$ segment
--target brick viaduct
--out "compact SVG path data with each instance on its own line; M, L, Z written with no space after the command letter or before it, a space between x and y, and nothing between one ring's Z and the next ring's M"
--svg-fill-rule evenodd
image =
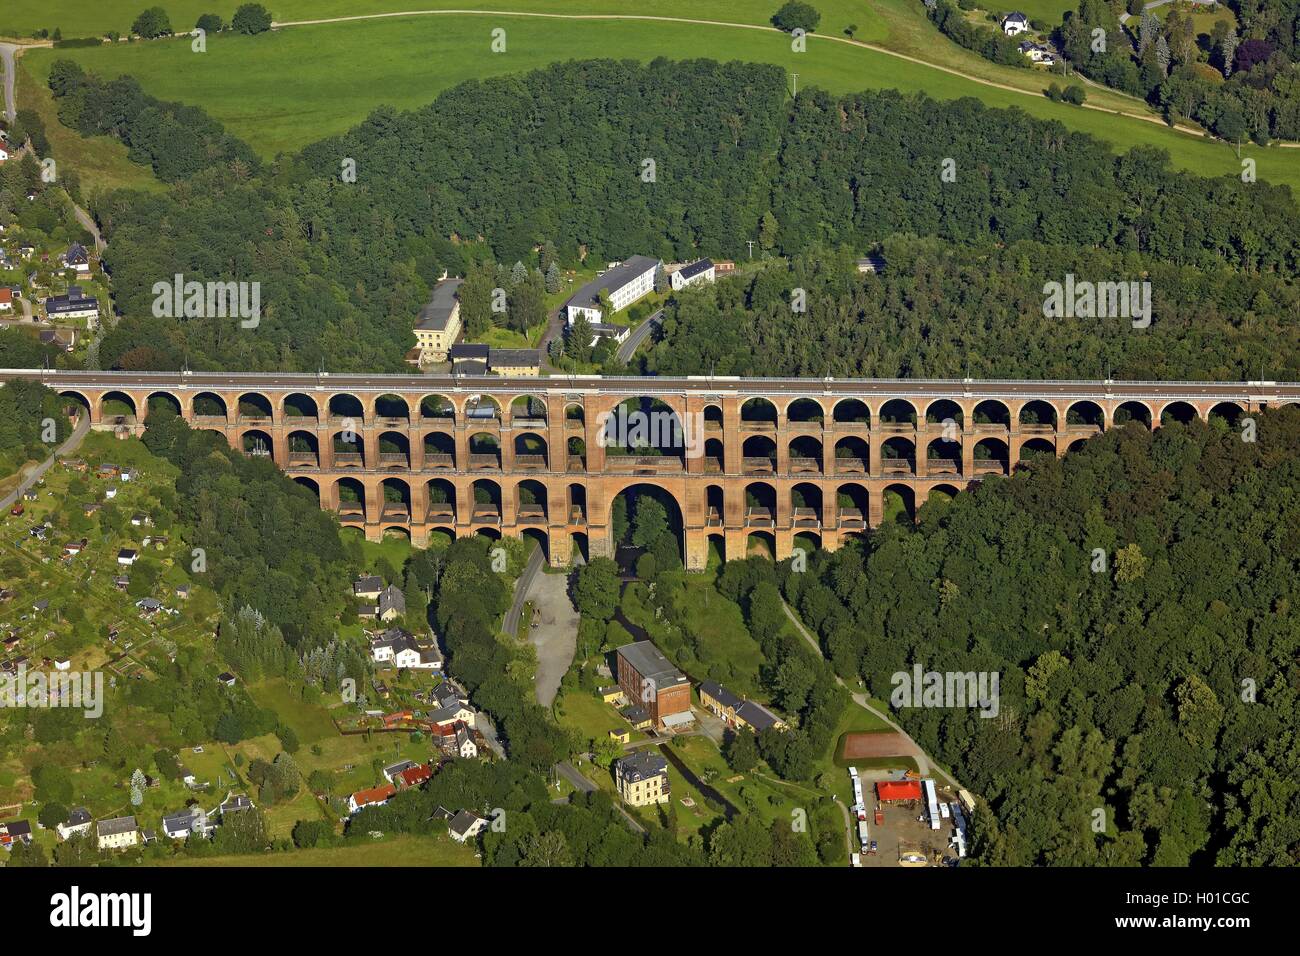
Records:
M1083 382L559 377L539 378L319 375L239 373L118 373L6 370L0 379L33 378L88 407L94 427L142 432L151 403L168 402L196 428L215 430L246 454L266 456L372 541L397 531L423 546L431 533L533 536L544 542L552 565L567 564L575 542L594 555L611 555L610 508L617 494L637 485L657 485L677 503L687 567L703 568L711 540L731 557L746 553L749 535L762 535L779 559L791 554L800 535L828 549L882 521L889 507L914 511L935 491L952 494L989 474L1006 474L1032 454L1063 454L1096 433L1133 419L1151 428L1168 421L1220 415L1232 420L1264 407L1300 403L1300 383ZM673 446L645 455L602 441L602 424L624 404L644 412L662 447L670 444L665 426L681 423ZM634 434L627 442L646 452L646 443Z

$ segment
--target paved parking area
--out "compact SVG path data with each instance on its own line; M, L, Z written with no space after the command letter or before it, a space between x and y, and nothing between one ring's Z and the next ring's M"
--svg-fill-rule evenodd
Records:
M537 573L530 584L526 597L537 609L538 627L529 627L529 639L536 649L538 662L535 684L535 693L538 703L545 707L551 705L557 693L562 679L572 662L576 650L577 632L580 617L567 595L568 576L563 574Z

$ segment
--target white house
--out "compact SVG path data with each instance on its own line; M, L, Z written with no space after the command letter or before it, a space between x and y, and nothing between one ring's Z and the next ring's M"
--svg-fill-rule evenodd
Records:
M100 850L109 849L123 849L137 845L139 841L139 832L134 816L126 816L98 821L96 825L97 845Z
M478 749L467 729L463 724L456 727L456 751L459 756L464 759L471 759L478 757Z
M1030 41L1024 41L1019 45L1019 49L1022 54L1030 58L1032 62L1045 64L1051 66L1055 61L1055 57L1052 51L1048 48L1040 44L1034 43Z
M134 564L138 555L134 549L123 548L119 552L117 559L118 564L124 566L130 566Z
M80 274L87 274L90 270L89 255L85 247L79 243L73 243L61 257L60 262L64 268L72 269Z
M1029 18L1024 14L1020 12L1012 12L1004 18L1001 25L1004 33L1007 37L1018 35L1025 32L1029 29Z
M99 315L98 300L94 297L85 295L79 286L70 286L66 295L52 296L45 300L45 312L51 320L56 319L85 318L89 320L97 319Z
M6 312L11 311L13 307L12 302L13 298L12 291L8 286L0 287L0 312Z
M10 154L4 146L0 146L0 164L8 161L10 157Z
M605 317L599 299L602 292L608 297L612 312L619 312L653 291L655 274L660 265L660 259L637 255L611 269L582 287L563 304L567 324L571 326L581 314L592 322L601 322Z
M438 727L452 725L459 721L471 727L475 726L475 713L467 705L460 703L455 703L432 712L428 716L429 722Z
M711 259L705 258L689 264L671 273L670 280L671 286L674 291L678 291L690 285L700 282L713 283L717 272Z
M466 810L459 810L449 822L449 833L455 841L462 844L481 833L488 825L489 821Z
M78 807L71 810L66 821L57 825L56 829L60 840L65 841L75 835L83 835L89 833L93 820L88 810L82 807Z
M205 836L209 836L216 825L209 822L208 815L197 807L188 807L183 810L163 816L162 821L163 830L166 836L171 839L184 839L195 833Z

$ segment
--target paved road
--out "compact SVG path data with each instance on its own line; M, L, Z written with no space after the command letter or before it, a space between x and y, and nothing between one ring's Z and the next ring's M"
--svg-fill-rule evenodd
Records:
M568 596L568 575L541 573L534 576L527 595L537 609L538 626L529 630L529 639L536 649L538 663L535 679L535 697L542 707L551 707L564 677L572 663L576 649L578 628L580 617Z
M530 392L534 394L568 392L576 388L630 396L735 395L950 399L1044 399L1114 401L1138 400L1300 401L1300 382L1182 382L1172 381L879 379L712 376L568 376L540 380L536 377L371 375L347 374L202 372L112 372L36 369L0 369L0 380L33 379L54 388L162 389L181 390L288 389L309 392L347 392L378 395L400 391L443 394Z
M71 453L77 449L90 429L90 417L83 412L78 418L77 423L69 437L45 460L29 470L14 491L0 500L0 512L7 511L19 497L37 482L48 470L58 457Z
M593 792L597 789L596 785L565 760L555 765L555 770L576 788L585 793ZM616 798L614 805L624 817L630 828L639 834L645 834L645 827L623 808Z
M516 582L512 604L504 617L502 629L504 633L513 636L517 635L521 617L527 597L527 593L535 575L540 571L545 557L540 546L535 546L524 568Z
M619 362L625 364L629 362L633 355L642 343L647 340L654 328L662 324L665 311L661 309L650 316L629 335L619 347L616 353L616 357Z
M854 703L876 716L901 735L913 751L911 755L916 761L918 770L923 777L933 774L940 776L954 789L960 789L961 785L953 776L932 760L929 756L889 714L878 709L871 703L865 693L851 692L851 697ZM824 656L817 640L806 628L791 608L783 603L786 615L799 632L820 656ZM847 687L844 681L837 676L836 681L840 686Z

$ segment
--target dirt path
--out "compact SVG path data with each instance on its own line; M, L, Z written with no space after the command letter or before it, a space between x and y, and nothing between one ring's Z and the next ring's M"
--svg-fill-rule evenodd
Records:
M932 759L888 713L883 712L873 705L865 693L849 691L854 703L876 716L903 737L913 750L912 757L916 760L918 770L923 777L933 774L941 777L954 789L960 789L961 785L954 777ZM814 636L810 633L788 605L783 603L784 609L788 618L802 636L818 654L824 658L819 644ZM840 677L836 676L837 683L847 689L847 685Z

